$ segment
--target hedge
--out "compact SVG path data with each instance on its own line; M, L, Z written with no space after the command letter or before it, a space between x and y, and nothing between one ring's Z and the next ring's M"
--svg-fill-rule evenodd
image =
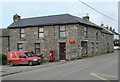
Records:
M6 65L7 61L7 56L4 54L0 54L0 65L3 64L1 65Z

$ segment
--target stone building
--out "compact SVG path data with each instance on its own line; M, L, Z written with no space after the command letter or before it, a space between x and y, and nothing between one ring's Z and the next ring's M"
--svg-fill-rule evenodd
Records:
M101 52L104 53L105 53L108 52L106 53L113 52L114 48L114 33L112 32L112 28L107 26L106 28L104 25L101 25L103 29L101 32L101 42L100 40L101 44L102 48L101 46ZM110 28L110 29L109 30L109 28Z
M16 14L13 18L14 22L10 25L8 26L10 38L10 50L32 50L36 53L44 54L44 58L47 60L49 60L49 51L52 50L54 51L54 58L57 60L69 60L77 58L80 58L84 56L93 56L99 54L110 52L113 52L113 34L108 31L107 31L101 26L99 26L89 21L89 16L85 16L82 18L77 17L69 14L65 14L48 16L38 17L22 19L21 18L20 16ZM71 38L75 40L75 42L74 44L70 44L69 41ZM105 35L107 37L102 37Z
M2 28L4 29L0 29L0 54L5 53L3 54L7 54L7 53L9 50L9 45L10 47L9 40L9 36L8 29L6 28Z

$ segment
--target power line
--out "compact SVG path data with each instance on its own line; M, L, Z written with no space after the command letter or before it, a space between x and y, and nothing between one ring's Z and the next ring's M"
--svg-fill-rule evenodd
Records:
M80 0L79 1L88 7L100 14L114 21L120 22L120 21L112 18L102 13L94 8L90 6L84 2Z

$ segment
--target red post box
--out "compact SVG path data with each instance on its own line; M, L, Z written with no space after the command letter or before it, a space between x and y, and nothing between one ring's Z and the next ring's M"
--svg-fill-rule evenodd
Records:
M49 52L49 56L50 62L53 62L54 61L54 57L53 50L50 50Z

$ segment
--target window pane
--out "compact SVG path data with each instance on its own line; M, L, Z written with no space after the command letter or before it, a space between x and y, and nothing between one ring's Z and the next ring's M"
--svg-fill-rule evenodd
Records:
M25 34L21 34L21 38L25 38Z
M96 43L96 53L98 50L98 43Z
M18 50L22 50L23 46L22 43L18 43Z
M35 53L40 53L40 43L35 43Z
M60 26L60 31L65 31L65 26Z
M87 33L85 31L84 33L84 37L87 37Z
M20 58L24 58L25 55L24 54L20 54Z
M25 33L25 29L21 29L21 33Z
M44 33L39 33L39 37L44 37Z
M35 43L35 48L40 48L40 43Z
M98 35L98 30L96 30L96 35Z
M87 31L87 29L88 28L84 27L84 31Z
M39 28L39 32L43 32L43 28Z
M65 35L66 37L65 32L60 32L60 37L65 37Z
M20 43L18 44L19 48L22 48L22 43Z

